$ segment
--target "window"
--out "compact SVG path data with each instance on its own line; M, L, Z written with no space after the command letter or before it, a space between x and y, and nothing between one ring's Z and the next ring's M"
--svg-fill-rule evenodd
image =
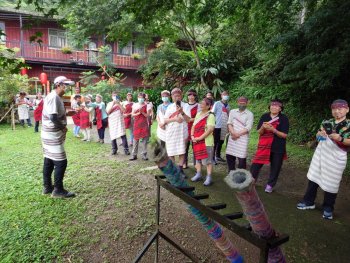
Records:
M97 48L97 44L94 42L89 42L88 45L88 61L91 63L96 63L97 61L98 52Z
M140 56L144 56L145 54L145 47L143 46L139 47L135 45L133 47L133 53L136 53L142 55Z
M66 32L67 31L54 29L49 29L49 46L55 48L60 48L64 47L69 46L69 45Z
M106 51L108 50L107 57L108 60L111 61L113 60L113 50L112 45L108 44L105 45Z
M118 53L124 55L131 55L132 53L132 42L130 42L125 46L120 46L122 45L118 43Z
M0 28L1 32L0 39L0 43L5 42L6 40L6 36L2 34L5 34L5 24L4 22L0 22Z
M144 46L138 47L140 46L136 46L135 42L131 42L131 41L125 46L121 46L120 42L119 44L118 42L118 54L125 55L130 55L136 53L140 54L142 57L145 53L145 48Z

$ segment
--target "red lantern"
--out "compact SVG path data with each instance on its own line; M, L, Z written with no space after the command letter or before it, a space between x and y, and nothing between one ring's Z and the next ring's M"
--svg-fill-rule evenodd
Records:
M27 75L27 68L21 68L20 73L22 76L25 75Z
M42 84L43 85L47 84L47 74L45 73L41 73L40 76L40 81Z

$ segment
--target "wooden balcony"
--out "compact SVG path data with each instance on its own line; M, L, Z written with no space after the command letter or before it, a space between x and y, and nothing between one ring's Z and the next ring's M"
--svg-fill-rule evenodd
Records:
M81 65L98 66L97 59L99 54L98 50L76 50L72 51L72 54L63 54L61 50L62 49L49 47L48 45L26 42L14 41L5 41L7 48L19 48L20 50L17 54L18 57L22 57L26 60L31 61L42 62L46 62ZM116 68L133 69L138 69L140 65L144 64L146 60L138 60L131 58L131 56L124 55L113 53L110 56L113 64Z

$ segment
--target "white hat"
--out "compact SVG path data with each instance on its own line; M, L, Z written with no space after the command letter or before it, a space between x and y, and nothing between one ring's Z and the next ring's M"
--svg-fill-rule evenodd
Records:
M62 83L69 85L74 85L75 83L76 82L69 80L71 79L68 79L64 76L59 76L54 79L54 84L56 85Z

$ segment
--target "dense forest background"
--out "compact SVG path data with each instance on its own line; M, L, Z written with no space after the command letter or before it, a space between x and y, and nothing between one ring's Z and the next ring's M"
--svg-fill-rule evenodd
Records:
M232 99L240 95L248 96L260 111L267 109L267 102L272 98L281 98L286 105L285 110L292 124L290 140L301 143L311 140L322 119L331 117L329 107L332 100L339 98L350 100L350 0L240 0L236 1L226 0L162 0L156 1L140 0L82 1L60 0L27 0L17 1L5 1L4 6L14 6L18 4L23 7L28 8L51 15L59 15L73 40L72 45L80 46L88 41L89 37L98 35L104 37L106 41L119 41L125 44L132 40L141 45L147 45L157 40L157 47L147 54L147 63L139 69L145 80L157 92L161 89L179 87L184 89L195 88L203 94L210 89L217 94L222 90L229 90Z

